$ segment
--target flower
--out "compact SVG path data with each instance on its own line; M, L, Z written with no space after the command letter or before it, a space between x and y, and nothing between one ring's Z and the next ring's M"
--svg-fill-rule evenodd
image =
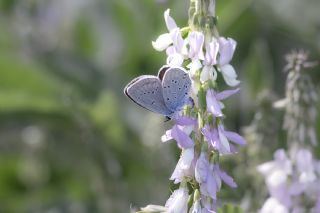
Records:
M205 126L201 131L205 138L208 142L211 147L216 150L221 154L227 154L234 153L235 149L232 144L229 143L229 140L234 143L238 144L239 145L245 145L246 143L245 139L241 136L238 134L234 132L224 130L224 128L222 124L218 124L218 128L212 128L208 125Z
M299 182L302 183L308 183L312 182L316 180L316 176L314 166L314 162L312 157L312 153L309 150L305 149L300 149L299 151L298 149L296 156L296 160L297 170L300 175L299 176Z
M231 38L227 38L221 37L218 39L219 47L219 52L220 56L218 60L218 63L222 66L230 63L231 60L234 54L236 47L236 41Z
M199 59L204 60L203 48L204 40L204 36L202 32L193 31L189 34L188 38L188 42L190 47L189 50L189 55L188 53L189 58L193 60L197 60Z
M175 168L175 169L170 178L170 180L174 180L175 185L176 184L182 182L183 178L186 177L193 177L194 175L194 166L192 165L194 158L194 149L193 148L189 148L189 149L183 149L179 160Z
M232 65L229 64L233 56L236 46L236 41L230 38L227 38L221 37L218 39L219 45L219 54L218 63L221 67L221 72L225 81L228 85L232 87L237 86L240 82L240 81L236 79L237 75Z
M167 210L168 213L187 213L188 207L188 189L186 188L180 188L176 190L175 190L167 201L165 205L168 209Z
M289 209L284 205L281 203L276 199L272 197L270 198L268 198L260 210L259 213L289 213Z
M209 168L208 169L208 174L206 180L201 183L200 184L200 190L202 195L208 196L215 200L217 199L216 194L219 190L220 191L222 181L228 185L233 188L237 187L237 186L232 177L228 176L226 173L221 170L220 169L219 165L215 164L210 164Z
M167 28L169 32L170 33L165 33L160 35L156 40L152 42L152 45L155 50L160 51L166 50L166 52L168 56L167 60L167 64L173 66L181 66L183 62L184 58L184 56L186 53L186 44L182 37L180 30L173 18L170 15L170 9L167 9L164 13L164 17Z
M220 101L227 98L232 95L236 93L241 89L237 88L236 89L230 90L226 90L219 93L216 93L213 89L209 89L206 94L207 110L211 113L216 117L222 117L223 115L222 111L223 105Z
M194 142L193 141L189 136L190 134L193 130L197 122L193 119L188 117L178 117L175 121L176 123L171 129L166 131L165 136L164 134L161 138L162 142L166 142L172 139L176 139L177 145L181 148L189 148L194 146Z

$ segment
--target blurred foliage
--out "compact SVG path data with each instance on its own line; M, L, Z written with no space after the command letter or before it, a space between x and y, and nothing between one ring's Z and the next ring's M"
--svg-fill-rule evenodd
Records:
M164 118L138 108L123 96L122 89L132 77L143 74L155 74L165 61L165 54L154 51L150 43L160 34L166 31L162 13L168 7L172 8L172 15L181 27L187 24L188 1L122 0L0 0L0 177L0 212L12 213L21 212L126 212L149 203L163 204L170 193L168 177L173 170L178 154L174 144L160 144L160 136L171 123L164 123ZM258 99L266 88L277 99L283 97L285 79L283 55L291 49L304 48L310 51L313 59L320 59L320 22L318 11L320 4L318 0L301 1L297 0L270 1L254 0L217 0L220 34L237 39L238 45L233 63L242 81L241 95L226 102L226 125L228 129L239 130L244 126L250 126L261 136L270 123L259 128L252 127L258 122L250 122L261 108ZM239 186L236 190L224 189L219 195L223 201L241 204L245 212L255 211L263 201L259 200L251 201L255 194L253 186L261 187L255 166L269 158L273 150L281 145L281 124L279 124L277 141L261 140L256 148L254 139L237 157L225 157L222 168L234 176ZM320 81L320 73L318 68L310 71L315 83ZM269 110L263 110L265 118L280 115ZM224 207L219 211L228 212L231 207ZM257 157L259 152L264 153L263 157ZM320 122L318 118L318 132L320 132Z

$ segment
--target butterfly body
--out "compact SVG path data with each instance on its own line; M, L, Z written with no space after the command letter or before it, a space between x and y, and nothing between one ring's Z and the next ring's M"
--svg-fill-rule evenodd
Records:
M127 96L134 102L140 106L144 108L153 112L161 114L168 117L172 117L173 114L181 110L184 105L185 105L189 98L189 93L191 85L191 81L187 73L184 69L176 67L169 68L165 67L159 70L158 76L147 75L143 75L138 77L134 79L125 87L124 91Z

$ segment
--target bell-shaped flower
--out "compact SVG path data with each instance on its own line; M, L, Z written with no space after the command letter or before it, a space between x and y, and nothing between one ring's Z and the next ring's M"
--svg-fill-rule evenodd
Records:
M166 208L167 206L167 213L187 213L188 207L188 189L183 187L176 190L175 190L167 201L165 205Z
M179 183L186 177L193 177L194 175L194 149L192 148L188 148L190 149L183 149L179 160L175 168L175 169L170 178L170 180L173 180L175 184Z
M209 89L207 92L206 96L207 108L208 112L212 113L213 116L218 117L222 117L223 115L222 111L223 105L220 101L223 100L236 93L241 89L237 88L232 90L227 90L217 93L212 89Z
M171 129L166 131L166 132L161 138L162 142L166 142L173 139L176 140L178 146L185 149L190 148L194 146L194 142L193 141L189 136L195 127L197 123L196 120L188 117L178 117L175 121L176 123Z

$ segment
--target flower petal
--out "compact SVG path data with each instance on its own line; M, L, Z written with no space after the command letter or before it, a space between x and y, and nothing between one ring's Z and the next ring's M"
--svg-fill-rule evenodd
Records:
M174 20L170 15L170 9L167 9L164 13L164 17L166 25L168 30L171 31L176 28L177 28L176 22Z
M222 74L224 79L227 84L228 85L232 87L236 86L241 82L235 78L237 78L237 75L233 67L229 64L222 66L221 69Z
M227 138L224 134L224 132L220 125L219 124L218 131L219 139L221 144L225 150L229 153L231 152L229 151L231 151L229 142Z
M195 170L195 178L198 183L201 183L206 182L209 170L210 170L209 165L208 159L207 158L207 154L203 152L201 152L200 157L198 159L196 163Z
M225 90L216 94L217 101L218 99L219 101L227 98L230 97L230 96L235 94L239 92L240 90L240 88L235 88L237 89L229 90Z
M207 109L210 112L216 117L222 117L223 115L222 110L221 112L221 107L215 96L215 94L214 90L210 89L211 90L208 90L206 95Z
M246 140L241 136L238 134L234 132L228 131L224 131L224 135L228 138L227 139L237 144L242 145L242 146L246 144Z
M170 213L178 213L187 212L188 208L188 197L189 197L187 188L180 188L176 190L175 190L167 201L165 205L168 209L167 212Z
M167 58L167 64L172 67L181 67L181 66L183 63L184 59L182 55L177 53L175 54L169 55Z
M219 169L219 175L223 181L225 183L231 187L234 188L238 187L237 186L237 185L232 177L230 176L225 172Z
M224 65L229 64L233 56L236 46L236 41L230 38L227 38L221 37L218 39L219 45L219 54L220 52L219 63L220 65Z
M152 41L152 45L154 49L158 51L162 51L164 50L171 45L173 41L172 40L171 35L168 33L164 33L166 34L162 34L155 40L157 41Z
M212 66L206 66L208 65L204 66L200 75L200 81L203 83L209 80L214 81L217 79L217 73L214 67Z
M172 41L173 44L176 50L176 52L181 54L184 46L184 41L183 39L179 28L175 28L177 29L173 29L170 33Z
M189 117L183 116L175 120L175 123L181 126L186 126L191 125L195 126L197 123L198 122L194 119Z
M206 50L205 59L204 63L207 65L216 65L217 63L217 58L219 47L219 43L216 41L211 41L210 43L206 45Z
M199 59L204 60L203 47L204 41L204 37L203 33L195 31L194 31L190 33L188 37L188 42L190 47L189 52L189 58L194 59Z
M174 125L171 132L172 137L176 140L177 144L180 148L189 148L194 146L194 143L192 139L183 131L179 129L177 125Z

